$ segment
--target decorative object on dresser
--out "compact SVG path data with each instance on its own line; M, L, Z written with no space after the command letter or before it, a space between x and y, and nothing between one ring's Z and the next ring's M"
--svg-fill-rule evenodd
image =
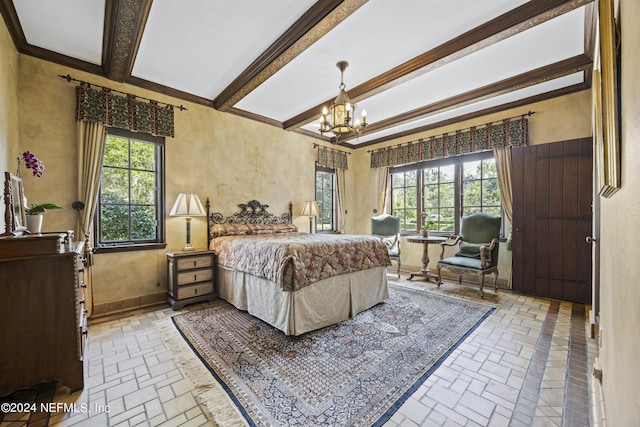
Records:
M186 244L182 251L193 251L194 249L191 243L191 217L197 217L206 216L205 211L197 195L192 193L180 193L177 198L170 212L170 216L181 216L185 217L186 225Z
M67 243L65 235L61 234L27 235L0 239L0 276L2 280L2 290L5 303L0 311L0 323L3 329L0 340L0 396L43 382L56 380L71 392L83 389L83 363L84 343L88 332L84 296L84 280L83 243Z
M215 298L213 277L214 255L212 251L203 251L173 252L167 252L168 278L168 302L174 310L178 310L188 304L205 301L210 301Z
M320 215L320 210L318 205L316 201L306 201L301 212L301 216L309 216L309 233L311 234L313 231L313 218Z
M24 196L23 183L21 178L5 171L4 190L3 196L5 208L4 219L5 217L5 232L0 235L2 237L20 235L26 230L26 217L24 203Z
M41 204L33 204L31 207L25 208L27 223L27 230L32 233L40 233L42 228L43 215L46 211L56 209L63 209L63 207L57 205L52 203L45 203Z

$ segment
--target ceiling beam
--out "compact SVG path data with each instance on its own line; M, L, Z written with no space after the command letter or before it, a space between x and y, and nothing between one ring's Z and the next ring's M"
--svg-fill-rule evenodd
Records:
M532 0L458 36L416 57L349 90L349 95L353 103L357 102L403 83L505 39L589 3L594 0ZM330 99L284 122L284 128L290 130L304 125L318 118L324 106L330 105L334 99Z
M584 82L540 94L499 105L457 116L437 122L421 126L364 142L356 145L345 142L338 143L337 145L353 148L361 148L378 144L400 138L440 128L462 122L524 106L528 106L535 103L562 96L590 89L590 84Z
M348 17L369 0L319 0L308 11L283 34L228 86L213 100L216 110L227 111L261 84Z
M492 84L425 106L376 122L367 126L367 132L372 133L390 128L431 115L467 105L471 103L494 97L575 73L588 70L593 66L591 58L586 55L580 55L545 66ZM350 137L343 140L345 142L356 137Z
M102 58L102 62L105 74L109 79L119 82L127 81L131 74L153 0L115 0L105 2L105 13Z

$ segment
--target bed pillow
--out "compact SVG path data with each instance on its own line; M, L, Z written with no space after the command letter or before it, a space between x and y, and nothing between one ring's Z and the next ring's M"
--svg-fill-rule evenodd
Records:
M298 230L296 225L285 223L283 224L248 224L252 234L269 234L278 233L295 232L299 231Z
M247 224L211 224L211 233L212 237L216 237L232 235L246 235L251 234L251 230Z

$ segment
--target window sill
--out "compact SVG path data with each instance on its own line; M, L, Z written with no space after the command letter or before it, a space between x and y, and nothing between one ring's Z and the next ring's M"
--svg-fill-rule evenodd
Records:
M446 237L448 238L456 234L452 232L447 232L431 231L430 234L431 236L442 237ZM415 236L422 236L422 232L404 232L400 234L404 237Z
M94 248L94 253L103 253L126 252L132 251L151 250L157 250L166 248L167 244L165 243L149 243L145 244L127 244L108 246L100 246Z

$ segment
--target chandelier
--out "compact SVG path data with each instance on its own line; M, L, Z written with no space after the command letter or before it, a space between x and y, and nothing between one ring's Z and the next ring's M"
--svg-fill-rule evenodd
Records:
M339 88L339 93L329 108L324 107L320 119L320 134L331 132L337 137L354 135L358 136L363 133L367 125L366 118L366 111L362 110L362 121L356 119L354 124L353 119L357 105L351 103L348 95L345 90L346 86L343 79L343 74L349 63L346 61L341 61L336 64L341 73L341 82Z

